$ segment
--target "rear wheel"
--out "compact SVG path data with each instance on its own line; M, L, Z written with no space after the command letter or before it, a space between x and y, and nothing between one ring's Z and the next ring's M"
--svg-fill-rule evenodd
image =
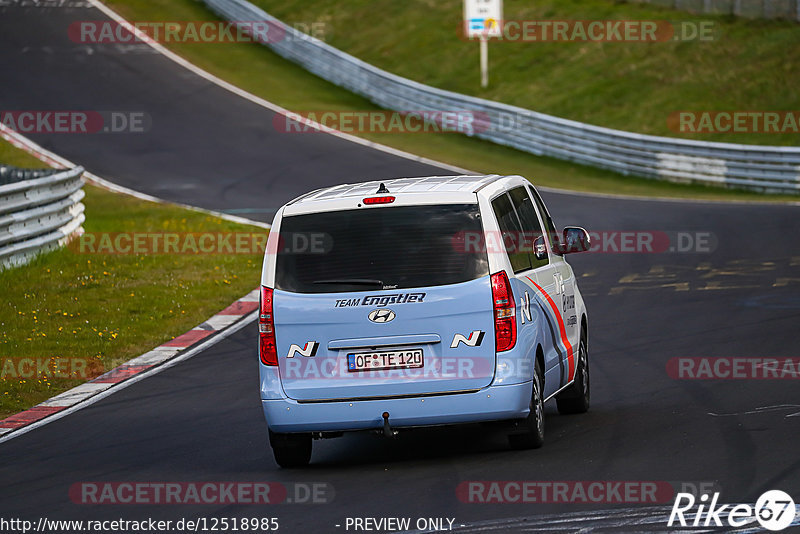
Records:
M590 405L590 382L588 354L585 331L581 337L575 379L572 385L561 393L556 397L558 410L562 414L576 414L588 412Z
M535 365L535 370L533 382L529 416L520 424L523 433L509 435L509 443L512 448L519 449L531 449L540 448L544 442L544 429L543 384L543 373L538 360Z
M312 438L310 434L281 434L270 431L269 435L274 457L279 466L283 468L289 468L302 467L308 465L310 461L312 450Z

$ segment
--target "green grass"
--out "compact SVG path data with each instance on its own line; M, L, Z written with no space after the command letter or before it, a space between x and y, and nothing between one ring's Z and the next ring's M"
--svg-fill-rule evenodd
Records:
M457 35L459 15L452 0L423 3L416 1L393 3L380 0L323 3L316 0L301 2L292 0L283 5L272 1L263 5L290 21L322 21L330 24L327 37L333 44L347 48L349 42L361 42L363 46L355 52L383 67L389 67L395 52L412 63L393 70L430 83L436 82L418 73L456 68L448 64L452 58L437 55L455 48L469 61L467 84L474 81L477 50L474 43L462 42ZM776 201L797 200L798 196L764 195L709 186L677 184L632 177L549 158L538 157L491 143L454 134L390 134L366 133L362 137L416 154L480 172L524 175L538 185L589 192L721 200L759 200ZM372 110L378 108L366 100L320 79L256 43L165 43L168 47L202 68L252 93L292 110ZM217 20L216 16L197 0L112 0L107 3L129 20L158 21L190 21ZM521 59L502 86L524 85L546 77L528 74L534 66ZM637 90L615 101L610 113L630 99L639 101L646 98L643 91ZM402 27L413 18L414 30L400 35L387 23L395 21ZM353 31L349 38L341 20L354 13L359 13L357 20L351 20ZM447 12L447 22L434 18L437 29L426 18L429 13L439 14ZM573 83L552 92L580 91L580 83ZM498 69L503 58L493 46L493 68ZM786 50L779 57L791 58L796 52ZM444 87L473 92L453 85L452 80ZM599 108L600 99L590 95L589 99ZM590 5L607 5L599 0L589 0ZM581 54L572 53L572 61L581 61ZM548 72L546 78L556 80L555 74ZM617 6L626 9L641 9L625 5ZM496 69L493 75L495 80L501 79ZM513 9L513 4L506 2L506 10ZM673 13L659 13L662 18ZM408 48L418 48L416 55ZM683 108L692 101L681 102ZM572 42L570 50L578 50ZM528 88L517 92L527 94Z
M0 305L0 359L5 365L8 358L87 359L95 374L110 369L192 328L259 285L261 254L158 254L148 255L79 253L78 247L71 246L40 256L27 266L0 272L0 286L5 287ZM143 201L87 185L85 202L87 219L84 225L86 232L250 232L263 234L263 229L229 222L204 214L169 205ZM83 381L79 379L37 378L22 380L6 373L0 381L0 418L30 407ZM8 145L0 141L0 160L41 168L19 155L9 157Z
M490 99L589 123L643 133L739 143L797 145L800 134L704 134L686 135L673 132L667 127L667 117L671 111L698 110L800 110L800 26L796 22L738 19L728 16L695 15L652 6L607 0L541 0L534 2L505 2L504 15L507 20L667 20L677 23L713 23L708 41L638 43L536 42L493 41L489 44L491 85L486 89L479 88L478 43L459 39L463 0L408 0L400 3L392 0L252 0L256 4L288 23L324 22L326 42L386 70L440 88Z
M0 165L9 165L21 168L27 168L31 169L46 168L47 166L35 157L22 150L15 147L8 142L0 138Z

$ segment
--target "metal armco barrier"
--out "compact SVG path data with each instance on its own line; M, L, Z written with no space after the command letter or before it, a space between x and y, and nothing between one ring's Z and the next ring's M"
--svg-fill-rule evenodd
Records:
M0 269L23 265L39 254L65 245L72 236L82 231L82 224L85 220L82 187L84 183L82 166L67 170L28 170L0 167Z
M381 107L397 111L419 111L468 112L475 118L470 135L537 155L551 157L652 179L721 185L767 192L800 193L800 147L761 146L687 140L633 133L581 123L509 105L438 89L386 72L290 27L245 0L203 0L208 6L228 21L266 21L280 36L263 43L283 57L299 64L317 76L365 97Z
M727 14L751 18L786 19L800 21L800 0L634 0L640 3L646 3L694 13L715 14Z

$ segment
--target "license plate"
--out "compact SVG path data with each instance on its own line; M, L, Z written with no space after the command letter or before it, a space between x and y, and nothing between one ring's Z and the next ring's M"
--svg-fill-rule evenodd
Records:
M423 367L423 353L422 349L409 349L405 350L355 353L348 354L348 371L353 372L376 370L420 368Z

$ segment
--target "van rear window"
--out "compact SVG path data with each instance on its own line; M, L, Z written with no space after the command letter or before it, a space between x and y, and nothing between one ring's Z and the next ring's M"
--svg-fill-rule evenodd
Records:
M354 210L323 212L282 218L275 281L276 289L300 293L328 293L424 287L461 283L488 275L488 261L485 247L464 247L465 236L481 235L482 225L477 204L452 204L373 208Z

